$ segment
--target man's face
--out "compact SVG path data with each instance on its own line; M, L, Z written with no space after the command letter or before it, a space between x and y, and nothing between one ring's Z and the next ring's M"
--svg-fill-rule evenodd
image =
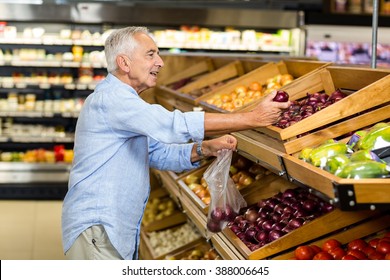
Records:
M157 80L157 76L160 69L164 64L160 56L159 55L159 51L154 41L148 36L142 33L135 34L135 39L137 40L138 44L130 58L130 70L129 74L130 84L138 93L150 88L156 86Z

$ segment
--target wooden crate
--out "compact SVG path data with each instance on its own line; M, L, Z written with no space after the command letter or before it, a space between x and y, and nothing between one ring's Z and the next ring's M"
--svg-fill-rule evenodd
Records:
M170 85L183 79L194 77L213 71L215 68L214 66L211 58L204 58L203 60L196 63L188 67L182 71L176 73L170 77L164 80L163 83L165 85Z
M141 231L141 238L142 242L141 242L140 246L142 245L142 250L140 247L140 252L141 251L143 256L147 257L147 259L158 260L166 259L164 258L169 254L174 254L191 247L196 244L199 243L202 238L198 238L188 243L178 247L168 252L161 254L156 253L150 241L149 235L146 231Z
M236 138L238 143L237 148L238 153L259 164L264 166L275 173L281 176L285 176L285 170L282 159L284 154L278 150L271 147L258 141L253 139L254 137L249 137L252 135L256 136L257 132L249 130L245 132L235 133L231 133Z
M207 214L209 210L209 204L204 202L185 182L185 177L190 175L201 179L203 178L203 174L212 162L209 162L208 164L201 167L197 169L178 178L177 182L179 187L181 191L182 196L188 197L190 201L198 207L203 213ZM264 174L259 175L258 180L254 180L253 182L248 185L236 185L239 191L242 192L249 189L253 188L257 188L259 183L263 181L264 176L271 172L264 168ZM244 157L237 153L233 153L232 161L232 165L234 165L237 159ZM237 171L244 171L251 175L252 179L255 179L255 176L249 172L249 167L248 170L244 169ZM247 160L250 166L254 165L255 163L249 160Z
M369 240L372 236L376 236L377 233L390 228L390 214L385 214L378 217L375 217L367 221L362 222L350 227L348 227L344 230L337 232L326 237L313 242L304 243L310 245L316 245L321 248L325 241L331 239L335 239L339 241L342 245L346 245L351 241L355 239L364 239ZM289 260L295 258L294 253L295 248L293 248L287 252L282 253L275 256L270 259L277 260Z
M223 230L223 233L240 252L245 257L243 258L253 260L258 259L264 259L282 252L299 245L321 237L333 232L368 219L378 214L376 211L364 211L346 212L336 208L332 211L319 217L308 223L286 234L280 238L263 246L257 250L251 251L228 227ZM253 205L262 199L268 198L279 192L282 192L288 188L295 188L295 185L279 177L270 181L262 187L257 189L259 192L253 191L250 195L246 195L245 197L249 205Z
M315 61L287 60L285 61L273 62L269 62L230 82L196 99L196 100L206 111L217 112L229 112L221 108L215 106L208 103L207 100L223 94L229 93L239 86L248 86L253 82L258 82L261 84L265 84L267 80L281 74L291 74L295 80L307 74L317 70L330 64L323 62ZM231 111L242 111L249 110L262 99L261 97L252 102Z
M236 60L225 65L217 69L202 76L180 88L176 89L173 89L166 85L159 85L159 95L163 95L167 96L169 95L176 100L176 108L186 111L192 110L194 106L198 105L196 101L197 96L190 95L191 91L200 90L205 87L213 85L219 82L223 82L240 76L244 74L243 66L240 61Z
M390 194L389 189L390 183L390 179L386 178L360 179L347 179L341 178L331 173L304 161L298 158L299 152L292 154L283 154L283 160L284 166L290 180L297 181L302 184L310 186L332 198L339 208L343 210L390 209ZM325 133L320 136L321 143L314 141L317 145L311 146L309 142L302 148L315 147L322 143L326 140L335 138L341 134L351 133L379 122L390 119L390 105L386 105L369 113L361 115L349 121L345 121L336 125L329 127L328 135ZM349 138L344 138L340 141L348 141Z
M154 89L154 93L156 101L163 106L169 110L179 109L176 102L176 97L171 94L171 92L167 92L165 89L174 83L175 83L184 79L191 78L195 78L210 72L214 70L216 66L214 66L211 58L206 57L201 60L194 63L181 71L176 71L170 77L165 77L161 83Z
M179 178L177 182L181 191L182 196L185 196L204 213L206 214L208 213L209 205L204 203L189 187L184 181L182 176L181 178ZM190 173L191 174L196 176L200 178L202 178L204 173L208 166L204 166L202 167L197 169ZM189 175L188 173L186 176Z
M212 260L220 260L221 258L217 252L211 247L209 243L206 242L206 240L201 240L201 241L194 245L190 247L183 249L182 251L171 254L166 255L165 259L172 260L199 260L199 258L190 257L192 256L192 252L196 250L204 255L211 251L212 251L216 258Z
M284 90L291 93L292 100L297 100L306 96L307 93L313 93L321 91L330 94L339 88L339 89L351 92L347 97L286 128L282 129L275 126L269 126L256 129L258 133L253 137L260 142L270 146L283 152L289 154L302 150L302 148L315 145L321 143L326 139L336 137L364 126L370 124L377 122L385 116L389 116L389 106L390 96L387 89L390 85L390 71L364 68L357 68L328 66L306 76L301 78L298 83L292 83L286 86ZM369 112L370 109L375 111Z
M142 224L142 229L148 232L161 230L182 224L187 221L187 217L181 210L177 208L177 204L171 215L161 218L163 219L151 221L147 224L143 219ZM172 200L172 202L176 203L169 195L169 194L165 188L159 187L161 188L156 189L151 192L149 197L149 201L151 201L155 198L159 198L163 203L163 201Z

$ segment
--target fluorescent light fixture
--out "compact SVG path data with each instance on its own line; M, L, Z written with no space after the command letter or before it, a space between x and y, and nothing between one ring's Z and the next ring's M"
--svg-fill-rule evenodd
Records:
M0 3L17 4L42 4L43 2L43 0L0 0Z

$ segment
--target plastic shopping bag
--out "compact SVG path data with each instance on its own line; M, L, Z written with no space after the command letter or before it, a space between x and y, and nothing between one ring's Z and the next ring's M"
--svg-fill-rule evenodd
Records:
M246 202L238 190L235 184L229 175L229 171L231 164L233 154L232 150L221 150L212 164L208 167L203 176L206 181L207 182L211 198L207 219L207 227L208 231L214 233L222 231L226 226L228 222L233 221L238 214L240 209L247 206Z

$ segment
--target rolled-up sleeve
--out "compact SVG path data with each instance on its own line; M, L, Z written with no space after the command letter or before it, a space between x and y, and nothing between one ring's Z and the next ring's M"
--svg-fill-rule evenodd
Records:
M164 144L153 139L149 139L149 162L151 167L161 170L170 170L176 172L181 172L186 170L190 170L194 168L199 167L199 162L191 163L191 153L194 143L184 144Z

